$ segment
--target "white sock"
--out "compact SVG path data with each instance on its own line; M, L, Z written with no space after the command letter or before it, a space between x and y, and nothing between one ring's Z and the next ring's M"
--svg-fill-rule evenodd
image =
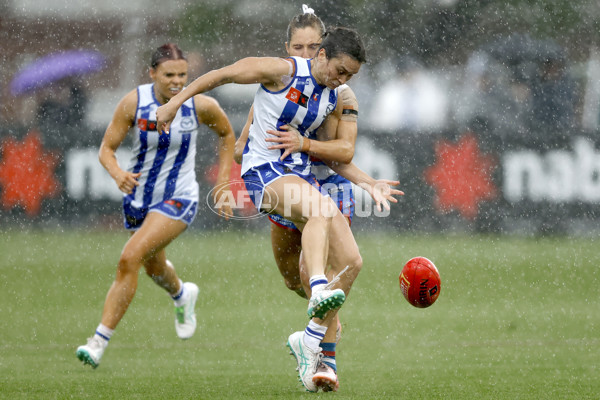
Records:
M107 327L102 324L99 324L95 332L94 336L100 340L104 345L104 346L108 345L108 343L114 332L114 330Z
M323 339L328 328L327 326L323 326L319 325L311 320L305 330L303 339L305 345L315 352L320 351L320 347L319 345Z
M311 290L313 294L323 289L328 283L328 281L325 275L315 275L311 276L310 281Z
M179 307L185 304L185 302L187 299L186 293L184 291L184 286L182 281L180 279L180 290L176 295L172 296L171 296L174 301L176 307Z

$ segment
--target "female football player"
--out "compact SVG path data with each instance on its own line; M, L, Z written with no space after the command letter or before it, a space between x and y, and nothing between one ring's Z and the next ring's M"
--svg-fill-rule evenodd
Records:
M171 296L175 304L175 326L177 335L182 339L189 339L196 330L195 304L199 288L192 282L182 283L166 256L165 248L187 228L195 218L199 196L199 188L195 176L195 151L199 124L207 124L219 137L219 170L216 199L226 196L235 141L235 136L227 116L214 99L198 94L185 101L173 119L170 135L160 135L157 129L156 110L182 91L188 79L188 63L177 44L164 44L153 53L149 73L152 83L139 86L127 94L119 103L102 141L99 152L100 161L123 193L124 226L133 233L122 251L118 264L116 277L106 297L101 322L87 344L79 347L76 353L80 360L96 369L117 325L125 313L136 292L139 269L144 266L146 273ZM134 136L133 153L127 169L121 169L114 154L132 128ZM231 215L231 209L219 209L222 214Z
M319 141L302 138L310 144L310 154L313 158L311 169L322 189L326 190L350 225L354 210L354 198L350 181L335 173L325 163L314 159L318 157L343 164L351 162L354 152L354 144L356 139L358 106L354 93L346 84L338 87L338 93L343 105L342 120L338 121L332 117L326 118L327 124L339 123L339 127L329 130L335 132L337 136L328 141ZM310 289L302 285L300 274L301 233L292 222L279 215L269 214L271 222L271 233L272 247L276 262L287 287L306 299ZM289 56L312 58L320 46L325 27L323 23L313 10L303 4L303 12L292 19L288 27L285 47ZM341 328L336 313L320 346L322 350L324 366L317 372L313 378L323 390L337 390L338 385L336 359L336 346ZM291 128L289 131L267 131L279 137L265 140L278 143L268 148L273 149L282 149L284 153L283 158L290 152L301 152L300 134ZM240 136L236 142L234 159L240 164L252 122L253 108L251 108L249 116ZM381 181L382 188L389 183L395 184L399 182ZM329 272L328 279L333 278Z
M267 57L242 59L231 65L207 73L198 78L186 89L157 110L158 129L167 133L178 109L189 97L228 83L248 84L261 83L254 99L253 123L250 128L248 145L242 160L242 175L247 187L260 188L249 192L258 211L279 214L292 221L302 232L303 258L312 291L307 312L311 319L305 330L294 333L289 337L288 342L298 361L300 377L307 390L317 391L313 378L321 359L320 344L335 313L328 312L340 308L362 266L362 260L353 236L346 221L331 199L320 194L306 152L294 153L281 160L282 151L268 148L267 131L290 125L298 130L303 139L313 134L329 114L341 117L343 109L335 89L356 74L365 60L365 51L361 40L356 32L347 28L335 28L327 32L315 57L310 60L294 57L284 59ZM329 284L324 269L329 263L334 274L342 274Z

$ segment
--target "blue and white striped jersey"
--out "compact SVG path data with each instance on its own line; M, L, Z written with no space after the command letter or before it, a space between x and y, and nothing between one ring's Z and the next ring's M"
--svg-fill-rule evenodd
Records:
M272 135L266 134L266 130L276 130L283 125L289 125L295 127L304 137L309 137L321 125L323 121L335 108L337 104L337 90L332 90L317 83L311 72L310 60L298 57L290 57L295 65L295 73L290 82L285 88L277 92L271 92L261 85L258 89L254 99L254 107L253 120L249 133L249 138L244 153L241 171L242 175L251 168L270 162L278 162L284 150L271 150L267 148L271 143L264 140ZM310 170L310 161L307 153L299 152L288 156L283 162L287 167L301 174L307 174Z
M171 198L180 198L198 201L199 189L195 174L196 141L199 126L193 98L188 99L178 111L171 125L170 134L158 134L156 123L156 111L160 104L155 97L152 83L138 86L138 102L135 123L135 131L132 156L127 171L143 173L137 181L141 184L134 188L133 194L125 195L124 201L137 208L146 208Z

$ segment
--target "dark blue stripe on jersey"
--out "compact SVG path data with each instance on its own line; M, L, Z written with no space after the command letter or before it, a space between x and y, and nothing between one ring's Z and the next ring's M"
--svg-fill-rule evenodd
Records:
M299 105L291 101L287 101L281 114L277 122L276 127L278 129L282 126L288 124L292 121L298 110ZM294 87L302 93L305 87L306 83L305 79L296 79L296 83L291 86ZM288 155L284 161L292 162L292 155ZM280 151L280 156L283 155L284 151L282 148ZM299 154L305 154L304 152Z
M276 127L278 130L282 126L287 124L291 122L296 114L299 107L299 105L291 101L287 101L285 106L277 122ZM296 79L296 83L291 87L294 87L302 93L305 87L305 79Z
M309 96L307 112L304 119L302 123L297 129L304 135L306 131L313 123L316 119L318 115L320 102L323 89L319 86L315 86L313 93ZM317 101L314 100L315 96L317 96Z
M158 142L157 151L144 188L143 205L145 208L151 205L154 188L163 163L167 154L170 142L170 134L163 133L158 136Z
M167 179L163 200L167 200L172 197L176 187L176 182L181 168L187 156L189 149L191 138L191 134L187 133L182 135L181 142L181 146L175 160L174 164L169 172ZM192 108L182 104L181 109L181 113L182 117L188 117L192 115Z
M250 136L246 142L243 152L243 155L247 154L249 151L249 144L251 139Z
M329 102L333 104L333 109L335 109L337 105L337 98L338 98L337 94L337 90L331 90L330 93L329 98Z
M175 160L174 164L169 173L166 184L163 200L167 200L172 197L176 187L176 184L180 169L181 169L188 154L191 138L191 133L187 133L182 135L181 144L180 148Z
M140 131L139 139L140 143L140 148L137 157L137 161L133 168L132 173L138 173L142 168L144 163L148 148L147 131Z
M182 117L187 117L191 115L191 108L187 106L185 104L181 106L181 113Z
M140 147L137 155L137 159L136 163L133 168L132 173L138 173L142 168L144 163L148 148L147 131L140 131L139 135ZM141 111L140 118L144 119L148 119L149 115L149 110L147 109ZM131 194L127 195L132 201L135 197L137 186L134 186ZM137 120L135 122L137 125ZM139 98L139 91L138 96Z

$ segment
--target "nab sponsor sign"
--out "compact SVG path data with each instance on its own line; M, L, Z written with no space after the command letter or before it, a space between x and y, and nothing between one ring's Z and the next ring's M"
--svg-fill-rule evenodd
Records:
M566 149L555 150L544 153L534 150L524 150L507 152L502 155L503 183L503 192L505 199L512 203L527 200L535 202L544 201L555 203L579 202L588 203L600 203L600 154L597 150L593 141L584 137L576 137L573 141L572 150Z

